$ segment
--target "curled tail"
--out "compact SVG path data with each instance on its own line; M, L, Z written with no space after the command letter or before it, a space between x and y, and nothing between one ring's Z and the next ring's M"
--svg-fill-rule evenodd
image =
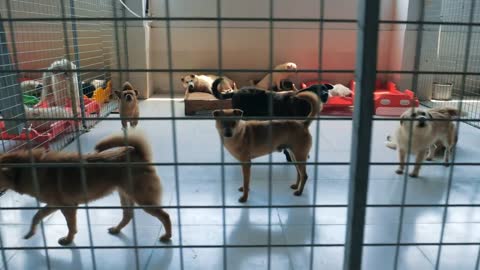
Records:
M296 97L300 99L306 100L310 105L310 112L305 121L304 119L304 126L308 128L313 120L312 117L316 117L318 114L320 110L320 104L318 96L314 93L308 91L304 91L297 94Z
M224 83L224 79L223 77L219 77L212 83L212 87L211 89L213 94L217 99L222 100L232 98L234 92L225 93L221 93L218 89L220 85Z
M397 144L393 141L391 136L389 135L388 135L385 142L385 146L391 149L396 150L397 148Z
M433 108L428 111L438 113L440 114L449 115L453 117L461 116L465 116L466 114L466 113L462 111L460 114L460 111L458 109L450 107L441 107L437 108Z
M126 138L123 134L113 135L106 138L97 143L94 149L99 152L104 151L111 148L120 147L130 146L134 148L134 152L139 156L142 161L151 161L152 155L150 146L147 142L145 136L137 132L129 131Z

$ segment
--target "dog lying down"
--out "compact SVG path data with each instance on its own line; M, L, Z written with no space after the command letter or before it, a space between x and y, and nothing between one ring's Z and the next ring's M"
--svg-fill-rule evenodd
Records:
M318 99L317 95L311 92L304 92L299 94L299 97L309 103L311 108L308 118L303 121L293 120L256 121L256 120L247 121L231 118L229 117L241 117L243 112L239 109L219 110L214 111L213 115L216 119L216 127L219 134L223 139L224 147L238 160L242 162L243 182L243 186L238 190L244 193L239 200L241 202L246 202L248 198L250 178L250 163L252 159L277 151L287 150L293 161L306 162L312 143L312 138L309 130L309 126L312 121L311 117L315 117L319 113ZM307 179L306 164L295 164L297 171L297 182L290 187L296 190L293 195L300 196L302 193Z
M401 115L400 124L393 137L389 136L387 138L386 147L393 149L397 149L399 154L399 166L395 173L399 174L403 174L404 170L404 165L409 147L411 153L416 155L415 165L413 170L409 175L412 177L418 177L421 166L421 164L427 154L426 160L433 160L436 153L444 149L444 162L448 164L452 149L457 144L456 127L453 122L455 117L460 116L458 109L445 107L423 110L418 108L414 109L409 109ZM413 119L413 123L404 119ZM444 120L442 121L431 121L433 120Z
M253 116L269 116L270 114L269 106L270 100L272 100L273 106L273 116L288 117L306 117L311 111L309 102L303 99L298 98L298 94L304 92L310 92L314 93L318 96L320 101L318 110L321 111L323 107L323 104L327 102L329 95L328 90L331 89L332 85L322 85L324 84L313 85L307 88L296 91L291 91L275 92L252 87L244 87L238 90L229 91L225 93L226 89L218 86L223 83L223 78L220 77L213 82L212 87L212 91L215 97L221 100L232 98L232 108L242 110L244 116L252 117Z
M58 210L62 212L66 220L68 228L68 234L57 242L62 245L69 245L77 232L76 205L102 198L116 190L120 193L121 206L132 206L136 203L141 206L149 206L143 210L159 219L165 228L165 233L159 240L168 242L172 234L170 216L160 208L162 188L160 179L157 175L154 167L150 165L130 166L130 173L125 166L108 168L108 164L100 166L88 166L84 168L87 192L85 193L83 188L80 170L77 166L71 166L55 167L55 165L36 168L38 183L34 183L31 167L6 167L1 164L30 164L32 157L35 163L76 163L80 161L78 153L52 152L46 152L42 149L34 149L31 158L29 151L19 151L0 155L0 189L10 189L22 194L28 194L47 204L34 215L29 232L25 235L25 239L32 237L42 219ZM127 140L122 135L112 136L104 139L95 146L96 152L84 155L81 159L86 164L118 162L151 162L151 150L149 145L139 133L130 133ZM133 216L133 208L124 208L122 220L117 225L109 229L110 234L117 234L129 223Z

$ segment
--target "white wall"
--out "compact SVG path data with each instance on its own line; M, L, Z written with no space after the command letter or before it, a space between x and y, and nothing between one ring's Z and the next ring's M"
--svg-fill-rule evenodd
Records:
M269 22L222 22L222 68L239 68L262 69L269 68ZM216 22L178 22L172 21L171 26L173 68L218 68L217 27ZM296 23L276 22L274 26L273 36L274 40L273 50L274 64L290 61L297 63L301 69L314 69L318 67L319 23ZM321 64L323 69L355 69L356 40L357 24L339 23L325 23L323 35L323 51ZM379 32L378 69L401 69L405 35L405 28L382 25ZM222 17L269 17L269 0L222 0ZM320 14L320 0L275 0L274 9L274 17L318 18ZM216 0L170 0L170 17L188 17L217 16ZM151 58L152 68L168 68L166 44L167 39L165 23L160 21L154 21L151 32ZM355 19L357 11L355 0L325 0L325 17L332 19ZM409 0L382 0L381 19L405 19ZM145 61L134 49L131 42L139 42L135 50L144 50L140 40L139 29L131 26L128 33L129 37L130 67L139 67L144 65ZM152 78L155 92L164 92L169 91L168 73L153 73ZM249 79L261 78L264 74L226 73L241 84L246 84ZM165 16L165 0L151 0L152 16ZM324 73L323 77L334 82L346 83L353 78L353 74L342 74ZM186 74L174 74L174 90L181 93L180 77ZM297 82L317 78L317 74L300 73ZM391 79L399 79L395 75ZM132 41L132 34L136 38ZM386 79L386 75L380 77Z

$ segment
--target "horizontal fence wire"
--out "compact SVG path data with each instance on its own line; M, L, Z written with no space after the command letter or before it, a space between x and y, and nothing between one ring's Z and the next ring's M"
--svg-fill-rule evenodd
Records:
M47 18L42 17L16 18L1 18L0 22L4 21L9 22L11 21L16 22L28 21L26 22L49 21L55 22L56 21L210 21L214 22L221 21L268 22L311 22L316 23L320 22L329 23L349 23L354 24L358 22L356 19L340 19L318 18L286 18L272 17L274 18L251 17L247 18L243 17L167 17L160 17L152 16L150 17L90 17L76 18L72 17L62 18L57 18L53 17ZM416 25L420 24L427 25L440 25L463 26L480 26L480 22L473 22L470 24L469 22L441 21L426 21L404 20L379 20L379 24L401 24Z
M299 208L347 208L349 204L299 204L281 205L283 204L259 205L225 205L174 205L162 206L162 208L169 209L220 209L224 208L229 209L263 209L272 208L285 209L292 208L292 209ZM106 209L134 209L155 208L159 208L156 206L97 206L93 205L87 206L57 206L53 205L51 206L37 207L33 206L13 207L2 207L1 209L6 211L21 210L36 210L44 208L49 209L57 209L61 208L72 209L99 209L97 210ZM480 204L458 204L454 203L446 204L418 204L407 203L403 204L367 204L366 208L399 208L403 207L410 208L443 208L447 207L460 208L475 208L480 207Z
M154 73L169 73L173 72L198 73L202 72L209 73L216 73L219 69L209 68L202 69L200 68L151 68L147 69L143 68L132 68L128 69L116 68L94 69L87 68L75 69L71 69L59 68L58 71L67 72L95 72L102 71L116 73L139 72L143 73L147 72ZM431 70L377 70L377 74L432 74L455 75L480 75L480 72L433 71ZM346 69L298 69L296 73L354 73L356 70ZM291 71L268 69L250 69L246 68L240 69L236 69L224 68L223 71L233 73L249 72L268 73L275 71L275 73L291 73ZM8 71L0 70L0 74L14 72L19 73L23 72L34 73L42 73L49 70L45 69L12 69Z
M139 245L135 246L131 245L124 245L126 246L116 245L108 246L96 245L94 249L135 249L133 248L142 249L188 249L227 248L269 248L267 247L276 248L290 248L313 247L344 247L346 244L337 243L327 244L315 243L313 244L254 244L250 245L244 244L218 245L219 244L205 245L177 245L173 244L169 245ZM364 243L364 247L393 247L397 245L400 246L440 246L440 243L431 242L419 243L411 242L403 243ZM62 246L47 246L46 249L51 250L57 250L70 249L74 250L79 249L90 249L92 246L72 246L68 247ZM24 247L4 247L5 250L38 250L45 249L44 247L30 246L26 246ZM447 242L441 244L445 246L478 246L480 242L453 243Z

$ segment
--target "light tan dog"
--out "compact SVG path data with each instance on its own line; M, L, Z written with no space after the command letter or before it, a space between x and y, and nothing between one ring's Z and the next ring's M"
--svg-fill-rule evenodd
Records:
M213 82L219 77L215 75L199 75L191 74L181 78L182 84L186 91L190 92L204 92L212 94L212 90L211 90ZM224 78L222 87L226 89L238 89L234 81L225 76L222 77Z
M131 207L136 203L141 206L149 206L143 210L159 219L165 228L166 232L159 240L168 241L171 237L171 223L169 215L160 208L162 188L159 178L154 167L150 165L133 166L129 169L125 166L108 168L108 164L100 166L88 166L84 167L85 182L83 183L79 166L70 166L56 167L55 163L78 163L82 160L86 165L94 163L127 162L151 162L151 148L142 135L132 134L126 139L121 135L109 137L99 142L96 146L98 152L84 155L80 157L78 153L48 152L38 149L32 150L34 162L38 164L50 163L54 164L47 167L40 167L36 169L38 182L34 184L32 167L7 167L1 164L31 164L31 158L28 151L20 151L0 155L0 189L11 189L21 194L28 194L47 204L44 208L40 209L33 218L30 230L23 238L27 239L35 234L37 225L46 217L60 209L66 220L68 228L67 236L60 238L58 244L66 245L72 242L77 231L76 210L75 206L101 198L117 190L120 195L121 205ZM123 217L118 225L109 229L109 233L116 234L129 223L133 216L133 208L123 208ZM84 193L83 184L87 187Z
M418 177L422 163L428 151L427 160L432 160L435 154L435 148L441 147L445 147L444 158L444 162L448 164L451 152L457 141L456 134L456 128L452 118L459 115L459 111L453 108L443 107L441 108L434 108L425 110L416 108L408 110L401 115L400 125L397 129L394 136L396 142L388 141L386 146L393 149L398 148L399 160L399 166L395 173L399 174L403 174L404 170L404 166L408 149L410 143L410 152L416 155L414 168L409 175L412 177ZM409 118L414 119L412 123L404 120ZM444 120L442 121L431 121L436 119Z
M138 101L138 92L129 82L125 82L122 87L122 91L115 91L115 92L119 99L119 110L123 129L127 129L129 122L131 127L136 127L138 123L139 112ZM125 118L132 118L130 119L123 119Z
M267 90L277 87L278 91L287 90L292 90L290 89L282 89L282 80L284 80L289 79L296 71L297 73L297 67L296 63L288 62L283 64L275 66L274 70L281 70L292 71L290 72L273 72L269 74L268 74L259 82L255 85L258 88L267 89ZM273 83L273 85L269 84Z
M217 110L212 113L216 119L216 127L221 137L223 137L223 143L226 149L238 160L242 162L243 182L243 186L238 190L244 193L239 199L239 202L246 202L248 198L250 177L250 163L252 159L277 151L287 150L293 162L306 162L312 143L312 138L309 130L309 126L312 121L310 118L316 116L319 111L319 101L316 94L309 92L303 92L297 95L300 98L306 100L310 103L311 111L307 119L303 121L289 120L257 121L245 121L237 119L228 119L228 117L241 117L243 113L240 109ZM295 164L297 171L297 179L295 184L291 185L291 188L296 190L293 195L300 196L302 193L307 179L306 164Z

